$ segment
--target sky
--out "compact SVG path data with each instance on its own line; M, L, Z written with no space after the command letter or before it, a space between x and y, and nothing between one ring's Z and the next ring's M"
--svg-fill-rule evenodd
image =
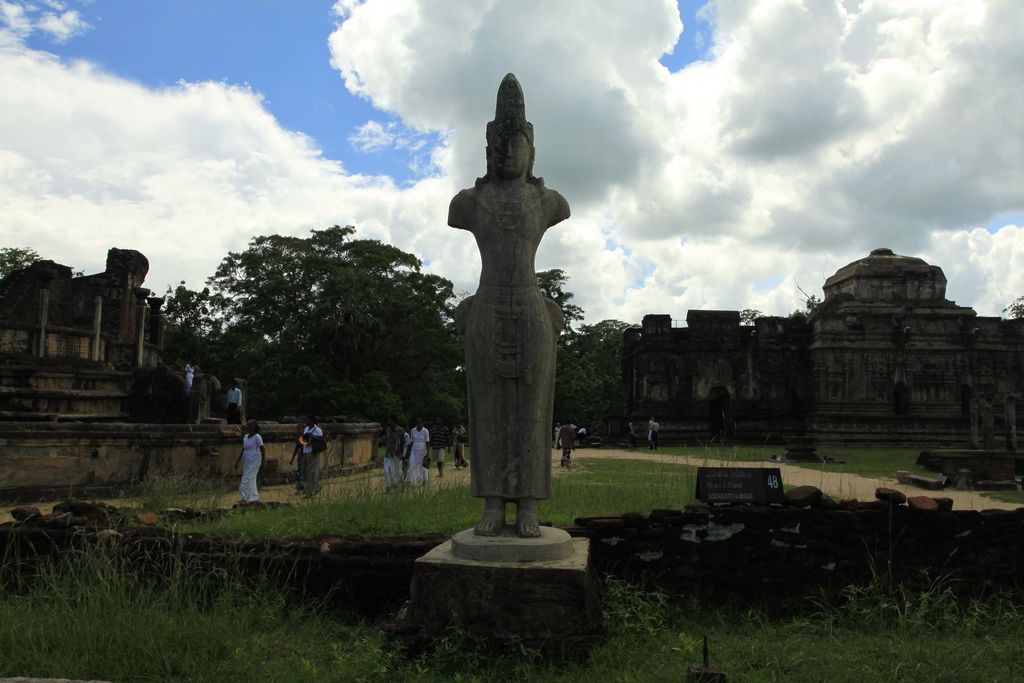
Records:
M299 235L334 224L355 226L360 237L384 240L417 255L429 270L453 281L457 293L475 292L480 260L471 235L446 227L449 199L485 172L484 135L501 77L514 71L523 86L537 145L535 172L570 201L573 217L548 231L537 255L537 269L562 268L589 322L613 318L637 323L648 312L684 319L688 309L758 309L767 314L788 314L840 267L881 246L943 267L951 299L993 316L1024 291L1024 46L1024 4L1016 0L343 0L0 0L0 246L33 247L45 257L91 272L101 271L108 247L138 248L152 263L146 285L159 292L180 281L199 288L228 251L242 250L253 236L272 233Z

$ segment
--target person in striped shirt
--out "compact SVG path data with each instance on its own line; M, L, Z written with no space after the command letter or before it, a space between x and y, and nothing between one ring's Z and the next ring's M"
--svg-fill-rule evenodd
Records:
M451 442L451 432L444 424L442 418L438 417L435 420L434 427L430 431L430 445L432 453L432 457L437 466L439 477L443 477L444 461L444 456L446 451L450 450Z

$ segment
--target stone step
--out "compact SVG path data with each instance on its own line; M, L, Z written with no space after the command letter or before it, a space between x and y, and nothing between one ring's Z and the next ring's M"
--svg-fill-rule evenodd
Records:
M0 386L0 401L10 397L37 399L121 399L127 397L128 393L126 389L113 390L109 389L76 389L47 387L43 388L11 386Z
M113 422L122 422L130 418L127 413L119 412L77 413L66 413L6 410L0 410L0 420L8 421L41 422L65 421L102 422L108 421Z

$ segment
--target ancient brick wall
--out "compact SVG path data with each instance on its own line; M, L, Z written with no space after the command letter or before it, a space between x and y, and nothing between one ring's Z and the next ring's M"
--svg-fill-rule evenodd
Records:
M234 464L241 449L241 427L224 425L110 424L0 422L0 501L36 500L66 496L72 491L79 496L111 495L131 484L161 476L191 474L219 477L237 477L241 471ZM320 457L324 473L330 474L347 467L364 466L372 462L376 453L376 435L380 427L375 423L323 423L322 427L328 438L328 450ZM289 464L296 437L295 424L263 423L260 430L266 444L266 460L259 479L264 482L285 482L295 468Z
M1001 589L1021 595L1020 571L1024 570L1024 511L924 511L882 501L876 503L825 507L732 506L580 518L570 533L590 539L591 564L600 574L618 577L681 596L694 596L704 601L746 604L783 603L871 582L876 575L926 590L938 581L963 597ZM397 606L407 599L415 559L446 539L438 534L415 538L363 539L339 537L238 541L209 538L200 534L176 535L161 528L119 528L117 539L123 548L158 556L177 551L213 567L230 563L254 574L265 571L292 587L316 595L331 595L338 605L374 613ZM0 524L0 558L16 549L22 559L57 553L74 542L94 542L103 525L71 513L50 518ZM69 528L76 518L81 528Z

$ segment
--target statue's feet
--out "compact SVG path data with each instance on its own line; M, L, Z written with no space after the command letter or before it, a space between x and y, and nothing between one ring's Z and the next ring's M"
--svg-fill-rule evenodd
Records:
M482 536L498 536L504 526L505 518L504 500L497 498L497 499L485 498L485 510L480 520L474 528L475 535Z
M522 499L517 506L517 518L515 527L516 533L519 537L527 538L540 537L541 533L538 514L536 510L535 502L531 499Z

